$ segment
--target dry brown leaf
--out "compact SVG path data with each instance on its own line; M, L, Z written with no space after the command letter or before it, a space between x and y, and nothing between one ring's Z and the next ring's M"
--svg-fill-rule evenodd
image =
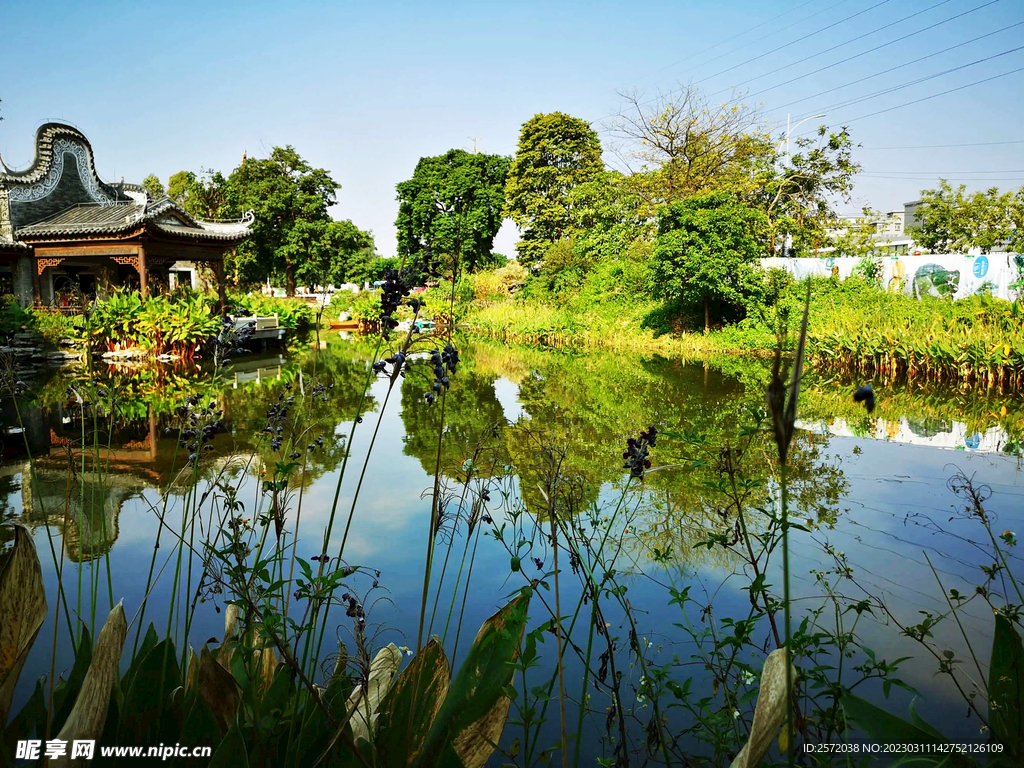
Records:
M0 564L0 623L0 725L6 723L17 680L29 651L47 615L47 607L39 560L31 534L24 526L14 525L15 536L13 544Z
M207 647L202 647L195 674L195 683L198 694L211 711L223 733L227 733L235 719L241 700L241 690L231 673L217 662Z
M752 768L759 763L778 734L786 717L789 704L789 698L786 686L786 670L789 665L787 648L779 648L768 655L762 671L761 684L750 734L747 742L732 763L730 768ZM793 669L791 677L796 678L796 673Z
M380 704L400 666L402 657L401 651L392 642L380 650L371 662L365 690L363 685L357 686L350 696L347 705L347 711L353 712L350 722L355 741L361 738L369 741L377 719Z
M90 665L70 715L56 738L69 744L76 740L98 740L102 734L105 723L113 685L117 679L121 655L127 631L127 623L122 605L120 601L110 613L98 637ZM84 765L88 761L81 757L72 760L68 749L63 757L53 759L47 764L53 768Z

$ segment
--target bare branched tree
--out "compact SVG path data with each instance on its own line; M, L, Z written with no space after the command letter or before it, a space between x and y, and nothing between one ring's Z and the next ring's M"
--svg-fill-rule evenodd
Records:
M612 149L636 182L638 191L650 205L669 203L701 192L741 187L753 177L752 169L761 161L773 156L774 146L757 108L742 103L741 94L734 93L725 103L715 104L697 86L690 84L668 93L659 93L656 97L645 99L643 91L638 89L619 93L624 102L622 108L606 125L606 130L615 140Z

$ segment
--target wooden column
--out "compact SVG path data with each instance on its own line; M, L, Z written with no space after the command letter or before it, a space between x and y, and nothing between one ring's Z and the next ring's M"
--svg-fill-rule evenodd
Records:
M41 306L42 301L41 290L40 270L34 260L30 267L32 267L32 279L33 301L33 306Z
M143 299L148 298L148 284L145 248L141 243L138 247L138 270L140 281L140 294Z
M211 261L217 280L217 287L221 315L226 311L226 304L225 281L223 261Z

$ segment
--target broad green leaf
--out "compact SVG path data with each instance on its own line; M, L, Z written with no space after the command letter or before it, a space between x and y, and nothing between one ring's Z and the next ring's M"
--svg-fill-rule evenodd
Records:
M989 723L993 733L1004 745L1011 754L1019 758L1024 750L1024 664L1024 650L1021 639L1009 620L1001 614L996 614L988 688L989 702Z
M13 747L18 741L28 739L33 730L40 733L45 726L47 712L46 707L46 698L43 678L39 678L30 698L6 728L4 735L5 743Z
M921 728L892 714L881 708L861 698L851 694L844 694L841 698L842 705L847 716L872 739L879 744L893 743L898 744L944 744L949 742L945 738L934 736L930 729Z
M447 692L451 673L449 664L441 644L435 636L414 658L407 669L401 673L381 705L378 742L378 750L384 764L398 768L412 765L423 746L430 728Z
M784 735L780 734L783 724L786 720L789 703L789 692L786 685L786 666L791 666L791 679L795 679L796 673L789 663L788 651L784 648L779 648L769 654L762 669L761 682L752 725L748 740L732 763L730 768L747 768L758 765L777 735L780 739L780 750L787 751L789 744L789 727Z
M503 730L511 701L503 691L512 681L514 673L512 662L516 660L526 623L526 613L530 598L525 593L521 594L484 622L455 677L434 720L421 753L414 765L423 767L448 766L455 768L481 768L493 752Z
M15 534L13 544L0 557L0 623L0 725L6 724L17 680L32 645L47 615L47 606L39 561L31 534L28 529L20 525L14 525Z
M249 762L245 739L236 725L227 734L224 739L214 751L207 768L248 768Z
M173 732L180 724L180 713L171 700L171 693L183 684L173 641L164 639L150 651L139 665L130 688L125 695L120 733L120 742L130 744L156 744L162 741L169 743L176 741ZM158 737L164 730L172 734L166 739Z
M128 691L138 669L141 664L151 650L158 644L159 640L154 624L151 622L147 629L142 642L138 649L134 654L127 671L121 680L121 687L122 694Z
M73 664L69 677L59 679L55 687L53 697L53 714L51 726L53 730L59 730L68 718L74 706L92 661L93 645L89 629L83 623Z
M117 678L122 650L127 632L127 623L122 603L119 602L110 613L98 637L90 665L71 712L56 738L69 743L76 740L98 740L103 732L112 690ZM64 756L50 760L49 765L59 767L85 762L80 759L71 760L69 750Z

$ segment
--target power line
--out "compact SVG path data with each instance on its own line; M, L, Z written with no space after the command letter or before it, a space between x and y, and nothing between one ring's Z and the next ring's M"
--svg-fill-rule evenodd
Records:
M823 67L748 95L747 98L752 98L775 89L814 75L895 44L977 11L1001 1L1002 0L991 0L982 5L932 24L921 29ZM944 50L937 53L942 53L1014 27L1019 25L1014 24ZM846 84L794 102L780 107L773 107L769 112L775 111L807 99L816 97L848 86Z
M662 72L713 50L725 44L763 27L810 4L817 0L806 0L808 1L783 13L733 36L672 63L660 68L657 72ZM832 6L828 7L779 30L776 30L775 34L810 19L849 1L850 0L841 0ZM740 47L721 55L726 56L747 46ZM702 66L717 60L722 56L703 62Z
M853 38L834 46L757 76L741 82L730 88L723 89L711 94L711 97L739 87L800 64L877 33L948 3L953 0L940 0L940 2ZM1001 0L991 0L990 4Z
M841 102L822 108L826 112L847 107L913 86L972 66L1023 50L1024 46L1011 49L936 73L919 78L908 82L859 97ZM900 67L895 67L872 77L888 73ZM871 78L863 78L866 80Z
M990 177L962 178L950 179L951 181L962 182L1013 182L1024 181L1024 175L1017 177ZM902 180L920 182L928 181L928 177L915 177L891 175L880 175L878 176L870 176L865 180Z
M791 46L808 39L820 33L844 23L875 9L892 1L890 0L881 0L881 1L865 9L819 29L804 36L741 63L728 68L708 77L704 78L697 82L704 82L770 55Z
M803 41L875 9L892 1L893 0L883 0L867 8L807 34L776 48L697 81L690 85L695 85L709 80L758 60ZM686 87L670 91L663 97L659 96L641 103L644 105L651 104L662 98L667 98L682 92ZM742 46L716 58L722 58L750 46Z
M925 97L898 105L843 121L846 124L910 106L971 87L1002 78L1019 72L1024 71L1024 67L1020 67L1006 72L944 91Z
M1024 144L1024 140L1019 140L1015 141L1007 141L972 143L950 144L915 145L872 147L858 147L859 150L894 150L917 149L946 148L973 147L987 146L1008 145Z
M883 171L863 171L858 175L875 175L883 173L888 173L906 175L944 176L962 174L988 174L1011 173L1024 173L1024 169L973 170L963 171L916 171L892 169Z
M993 35L997 35L1001 32L1005 32L1024 25L1024 22L1017 23L979 36L955 45L951 45L947 48L907 61L896 66L868 76L826 89L812 95L797 99L772 108L769 112L773 112L784 109L788 106L792 106L811 99L848 88L852 85L858 85L882 76L926 60L958 48L962 48L966 45L977 42ZM838 109L838 106L831 106L827 109ZM880 91L878 95L882 95L885 91ZM998 2L998 0L993 0L993 2Z

